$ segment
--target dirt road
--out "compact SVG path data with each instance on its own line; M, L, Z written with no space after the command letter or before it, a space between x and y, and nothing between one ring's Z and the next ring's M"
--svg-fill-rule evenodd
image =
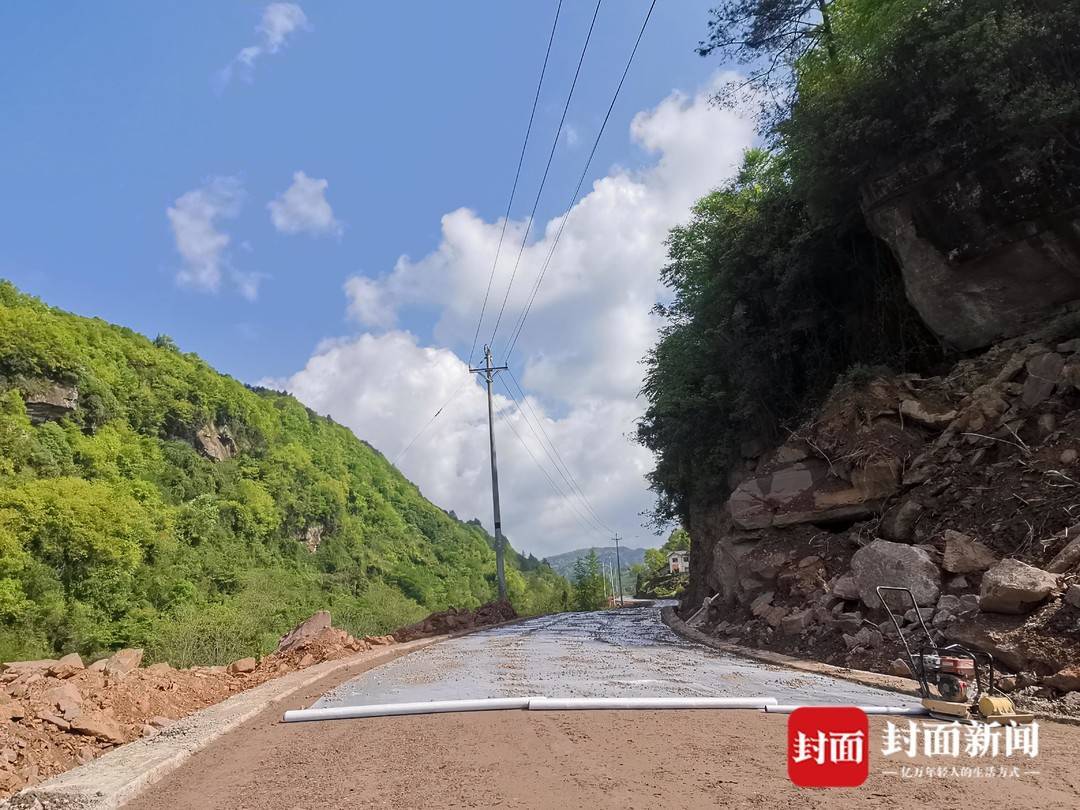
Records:
M274 714L222 739L130 806L133 810L347 808L505 807L510 808L716 808L730 805L824 807L902 803L906 807L955 806L1037 808L1080 807L1080 776L1075 767L1075 752L1080 749L1080 728L1052 725L1041 727L1043 753L1036 762L1040 774L1011 778L906 779L881 773L896 766L872 757L870 778L860 789L803 791L787 781L785 759L786 717L755 712L499 712L279 725ZM884 721L872 717L871 737L880 742ZM932 764L922 756L912 763Z
M648 615L629 612L622 616L563 617L479 634L434 646L382 666L334 689L323 683L289 705L281 705L214 743L129 806L135 810L174 808L279 808L596 807L605 808L710 807L733 805L821 807L892 804L915 807L963 806L1065 808L1080 807L1080 776L1075 767L1080 728L1053 724L1040 725L1040 755L1034 759L1001 756L978 761L881 756L886 719L871 718L870 779L858 789L805 791L792 786L786 775L786 716L743 711L593 712L552 713L519 711L280 724L281 711L310 704L319 690L330 690L323 703L386 701L435 691L439 697L538 691L547 694L607 694L612 687L647 693L696 694L710 685L716 695L763 677L781 702L808 688L819 690L818 702L833 697L831 679L807 682L804 675L759 666L668 638ZM948 766L1019 767L1019 777L901 777L901 766Z

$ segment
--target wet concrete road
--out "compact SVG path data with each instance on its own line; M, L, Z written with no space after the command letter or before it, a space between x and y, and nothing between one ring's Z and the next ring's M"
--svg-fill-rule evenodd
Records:
M661 697L774 697L781 703L912 706L914 702L897 694L823 676L798 672L722 653L681 639L660 621L658 606L542 617L436 644L370 671L324 695L314 707L490 697Z

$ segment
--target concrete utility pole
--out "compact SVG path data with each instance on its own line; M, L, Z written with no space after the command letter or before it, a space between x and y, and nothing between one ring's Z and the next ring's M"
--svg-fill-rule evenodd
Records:
M614 537L616 552L616 556L617 560L616 565L616 569L618 573L618 585L620 606L625 606L621 576L621 566L619 546L619 537L617 532Z
M484 374L487 389L490 453L493 505L494 528L496 544L496 558L498 594L500 600L506 599L506 589L504 563L504 541L502 532L498 482L496 449L493 424L492 386L495 372L507 369L507 366L493 366L490 347L484 346L485 365L480 368L470 368L470 372Z

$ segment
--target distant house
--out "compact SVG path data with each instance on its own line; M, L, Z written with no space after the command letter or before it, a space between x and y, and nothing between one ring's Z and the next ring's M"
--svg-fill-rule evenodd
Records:
M669 553L667 556L669 568L669 573L689 573L689 551L685 550L678 550Z

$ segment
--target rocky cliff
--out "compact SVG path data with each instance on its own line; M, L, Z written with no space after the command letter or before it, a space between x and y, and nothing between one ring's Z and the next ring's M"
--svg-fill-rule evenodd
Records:
M1080 706L1080 492L1080 310L1074 306L1033 332L1002 342L982 354L962 360L939 376L865 374L839 382L822 407L781 445L761 453L749 442L729 481L730 491L691 505L692 583L680 612L707 631L756 645L867 669L899 669L900 646L875 589L879 584L910 587L924 617L938 640L956 640L993 654L1008 674L1002 683L1029 701L1062 700L1075 712ZM908 634L915 637L917 615L914 606L895 601Z

